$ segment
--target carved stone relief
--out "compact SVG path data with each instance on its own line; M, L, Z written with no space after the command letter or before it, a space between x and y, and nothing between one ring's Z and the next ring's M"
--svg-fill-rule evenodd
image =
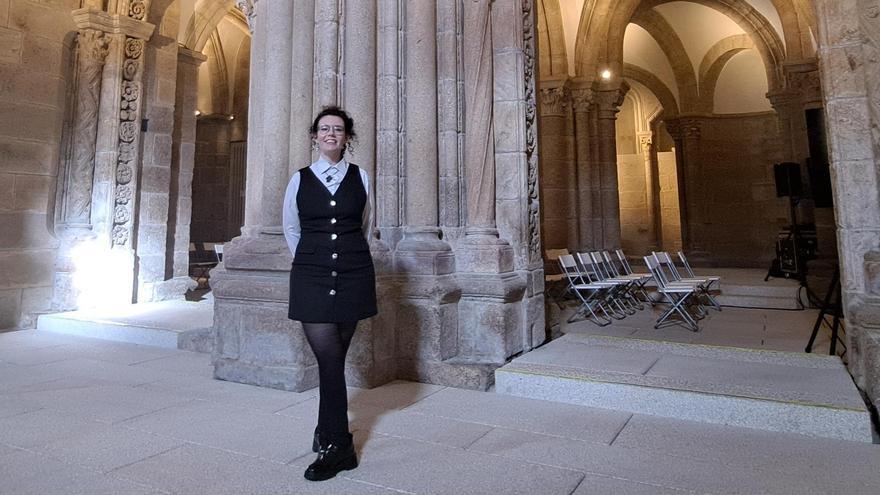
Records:
M90 217L92 190L92 180L94 175L98 112L101 84L101 78L104 61L108 51L108 40L100 30L84 29L78 33L77 42L76 83L75 102L70 145L70 154L67 159L67 171L62 184L63 197L62 201L61 224L74 225L88 225Z
M542 259L540 238L540 205L538 189L537 117L536 119L537 103L535 91L536 83L536 69L534 27L535 20L531 0L523 0L522 7L523 35L524 43L523 50L524 54L526 119L526 156L528 167L528 235L529 261L534 262Z

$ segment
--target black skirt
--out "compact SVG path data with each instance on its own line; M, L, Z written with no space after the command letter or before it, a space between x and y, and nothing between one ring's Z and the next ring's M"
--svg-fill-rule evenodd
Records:
M290 276L289 319L310 323L330 323L353 322L373 316L377 314L374 266L368 249L359 248L352 250L337 248L334 256L334 251L329 247L302 242L298 245Z

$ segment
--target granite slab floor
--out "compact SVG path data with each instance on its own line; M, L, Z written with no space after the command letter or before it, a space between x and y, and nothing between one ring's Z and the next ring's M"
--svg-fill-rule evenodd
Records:
M880 494L880 445L821 439L670 419L400 381L370 390L350 389L351 416L361 467L319 484L302 479L303 469L311 462L310 439L317 411L316 391L293 393L213 380L208 355L30 331L0 333L0 493L7 494L423 494L729 494Z
M775 310L726 307L721 311L710 310L707 317L699 322L700 331L696 332L674 325L654 330L653 325L666 306L647 307L621 320L614 320L610 326L599 327L587 320L577 320L572 323L566 323L567 318L574 313L576 306L570 303L561 313L560 319L562 323L560 328L563 333L577 333L685 343L792 352L804 352L819 313L816 309L794 310ZM813 346L812 353L825 355L829 353L831 338L830 326L822 325ZM839 340L836 350L838 356L845 351L845 347Z

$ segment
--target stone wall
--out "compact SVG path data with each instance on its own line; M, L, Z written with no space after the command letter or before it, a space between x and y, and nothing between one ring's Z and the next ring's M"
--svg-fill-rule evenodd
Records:
M662 151L657 153L659 176L660 198L661 236L661 247L668 252L676 252L682 249L681 224L675 155L674 151Z
M0 329L15 327L33 327L38 314L48 310L52 296L53 268L58 244L51 231L56 182L67 93L71 83L70 64L74 48L75 27L69 11L80 3L72 1L58 2L3 1L0 5L0 233Z
M826 106L837 228L838 245L847 331L847 361L857 384L864 390L876 408L880 403L880 253L880 200L878 178L880 167L880 27L880 3L876 0L816 0L819 29L819 59Z
M787 199L776 198L772 165L779 160L780 147L777 128L778 122L775 113L750 115L705 117L690 117L680 120L674 136L677 142L676 153L681 161L680 170L684 176L687 231L685 235L685 250L699 262L716 266L767 268L775 254L775 242L779 230L790 223Z
M642 256L649 253L652 249L656 249L653 228L646 191L645 158L643 154L619 154L618 159L618 178L620 198L621 246L628 255Z

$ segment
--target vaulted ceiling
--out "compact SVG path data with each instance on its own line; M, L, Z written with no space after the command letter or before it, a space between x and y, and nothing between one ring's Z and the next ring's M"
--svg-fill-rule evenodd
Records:
M783 88L783 65L787 62L801 62L815 57L815 16L810 0L538 0L539 63L542 80L574 79L588 82L598 80L601 72L608 71L609 79L605 84L615 84L623 78L649 89L662 103L666 114L689 113L746 113L770 110L767 93Z

